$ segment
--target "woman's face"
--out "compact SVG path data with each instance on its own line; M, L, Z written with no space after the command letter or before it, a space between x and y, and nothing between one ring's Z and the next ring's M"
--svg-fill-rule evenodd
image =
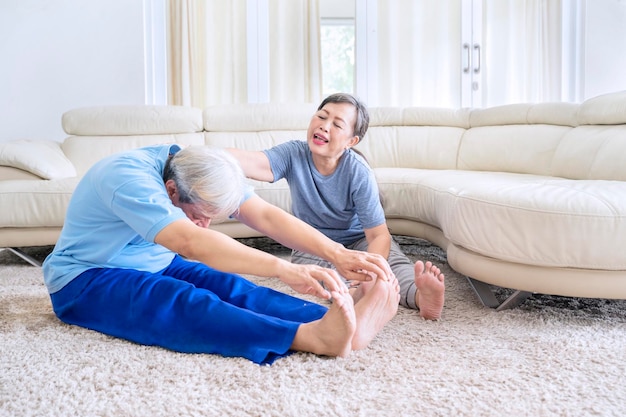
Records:
M346 149L357 144L359 139L354 134L354 130L357 114L356 108L351 103L329 103L315 113L310 122L307 133L307 142L313 154L324 158L337 159L343 154Z

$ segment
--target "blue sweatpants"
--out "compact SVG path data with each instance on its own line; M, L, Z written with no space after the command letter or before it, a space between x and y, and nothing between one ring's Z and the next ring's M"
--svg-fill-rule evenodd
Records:
M259 364L270 364L277 358L288 355L299 325L319 319L326 313L327 307L300 299L253 283L238 275L220 272L205 265L176 256L168 267L156 274L128 269L104 268L90 269L80 275L59 291L51 295L54 312L62 321L145 345L155 345L179 352L220 354L229 357L243 357Z

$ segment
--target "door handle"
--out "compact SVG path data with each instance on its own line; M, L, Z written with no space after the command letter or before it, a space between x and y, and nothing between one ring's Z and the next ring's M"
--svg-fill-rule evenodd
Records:
M475 64L474 69L474 73L478 74L480 72L481 68L481 49L479 44L474 44L473 47L473 51L474 49L476 59L474 60Z

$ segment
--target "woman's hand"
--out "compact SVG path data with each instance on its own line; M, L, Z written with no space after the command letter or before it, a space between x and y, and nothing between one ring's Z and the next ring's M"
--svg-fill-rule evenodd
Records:
M376 278L380 278L386 281L390 281L393 276L391 269L386 259L381 255L374 253L347 249L343 248L334 258L332 262L341 276L350 281L369 281Z

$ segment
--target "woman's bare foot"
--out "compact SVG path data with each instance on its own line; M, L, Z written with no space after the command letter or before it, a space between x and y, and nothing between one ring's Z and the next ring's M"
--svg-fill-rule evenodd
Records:
M415 283L417 288L416 299L416 303L420 311L420 316L426 319L435 320L440 318L445 299L445 288L444 275L439 268L434 265L429 261L424 264L421 260L415 263Z
M347 293L332 292L333 301L328 311L321 319L300 325L297 331L293 342L291 346L292 350L308 352L314 353L319 355L344 357L348 356L351 351L352 342L356 329L357 324L353 301L351 295Z
M366 285L367 290L360 294L359 300L355 305L357 324L356 332L352 341L352 349L357 350L367 347L373 339L387 323L397 312L400 297L399 292L399 285L395 276L389 281L377 280L370 285Z

